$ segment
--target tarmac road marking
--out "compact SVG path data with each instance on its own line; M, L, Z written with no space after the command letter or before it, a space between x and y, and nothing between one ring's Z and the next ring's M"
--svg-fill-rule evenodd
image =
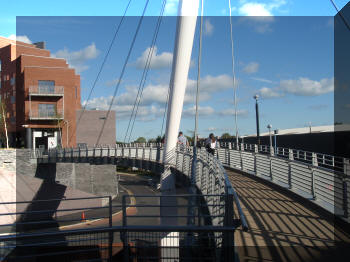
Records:
M84 225L90 225L99 221L106 220L109 218L99 218L101 219L90 220L88 221L75 224L63 226L59 227L59 229L65 229L71 227L79 226ZM134 196L132 196L133 194L134 193L130 190L126 188L121 185L119 186L123 187L130 197L130 205L134 206L135 204L136 206L136 200ZM122 210L121 210L117 212L113 214L112 213L112 218L117 215L121 214L122 212ZM127 213L128 209L133 208L137 211L137 208L135 207L127 207L126 211Z

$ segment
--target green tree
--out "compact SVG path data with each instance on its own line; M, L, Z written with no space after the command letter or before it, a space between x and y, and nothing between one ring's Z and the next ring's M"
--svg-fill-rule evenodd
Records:
M146 143L146 139L144 137L140 137L138 138L133 142L138 143Z
M189 145L192 145L193 144L194 138L186 135L184 136L187 138Z
M152 138L148 140L148 143L156 143L156 139Z
M221 135L221 139L229 139L234 137L232 136L228 133L224 133Z

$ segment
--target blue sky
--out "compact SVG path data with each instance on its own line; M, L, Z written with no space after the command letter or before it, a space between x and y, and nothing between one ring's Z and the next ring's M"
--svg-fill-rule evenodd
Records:
M262 96L260 105L262 133L268 123L280 129L306 126L310 122L314 125L333 124L333 29L332 16L336 13L330 1L312 0L307 1L295 0L280 0L260 1L231 1L233 6L236 67L238 86L239 131L241 135L255 133L255 116L253 94L258 93ZM37 1L30 6L26 1L16 1L16 8L9 0L5 11L0 11L0 35L4 36L17 35L28 41L46 41L47 47L55 56L66 58L81 75L82 101L86 99L114 31L127 2L128 1L101 1L95 7L91 2L81 5L81 1L50 3L50 9L46 8L47 1ZM199 132L201 136L206 136L210 131L220 135L225 132L234 133L233 100L229 36L228 1L204 1L205 7L204 15L218 17L205 17L201 80ZM143 136L150 138L160 134L164 106L170 75L176 18L170 16L176 14L176 1L168 0L166 11L168 17L164 18L156 45L157 51L153 58L150 72L132 138ZM146 51L150 44L157 17L148 17L144 21L132 53L113 108L117 111L117 140L123 140L134 98L141 77ZM90 107L107 108L134 32L145 1L132 0L128 16L123 25L89 104ZM196 34L182 120L181 129L189 135L194 126L193 115L194 92L197 66L198 39ZM159 14L161 1L152 1L145 14L152 16ZM348 1L335 1L339 8L343 7ZM252 15L264 15L264 17L252 17ZM10 10L17 10L13 14Z

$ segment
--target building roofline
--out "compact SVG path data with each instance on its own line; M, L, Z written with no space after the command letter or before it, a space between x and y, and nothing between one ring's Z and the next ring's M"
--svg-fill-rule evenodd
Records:
M21 54L21 56L28 56L35 57L44 58L51 59L66 60L63 58L59 58L48 56L50 57L45 56L41 56L26 54ZM42 48L41 50L43 50Z
M45 49L37 48L35 45L26 43L21 41L11 39L1 36L0 37L0 38L4 39L8 41L9 41L9 45L20 46L22 47L36 49L41 50L49 52L49 50ZM25 44L27 45L22 45Z
M62 69L71 70L75 70L74 68L64 67L56 67L58 66L54 67L38 66L24 66L24 68L39 68L54 69Z

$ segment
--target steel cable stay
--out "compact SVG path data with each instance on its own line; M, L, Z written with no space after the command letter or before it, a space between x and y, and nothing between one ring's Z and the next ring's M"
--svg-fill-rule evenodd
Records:
M231 52L232 72L232 77L234 93L234 109L235 123L236 143L237 149L238 147L238 133L237 114L237 88L236 83L235 68L234 49L233 31L232 26L232 15L231 0L229 0L229 6L230 28L230 32L231 48Z
M120 77L118 78L118 82L115 87L113 95L110 103L108 109L105 119L104 119L102 127L96 141L96 145L98 145L105 127L108 118L111 110L121 82L124 75L125 71L127 65L137 37L140 28L149 2L149 0L147 0L141 16L138 23L136 30L134 34L133 39L129 48L129 50L120 74Z
M69 142L70 142L73 136L73 135L76 131L83 115L86 110L88 103L91 97L93 91L100 77L100 75L104 67L111 50L117 37L119 31L123 22L132 0L129 0L129 1L126 7L119 23L116 29L112 39L105 55L102 63L99 70L97 75L90 90L88 97L77 122L74 132L72 132L71 137L70 135Z
M330 0L331 2L331 3L340 16L348 30L350 30L350 26L348 22L345 17L344 17L342 13L337 6L334 1L335 0Z
M156 26L149 50L142 76L140 82L137 95L134 103L132 113L130 117L127 129L125 135L124 140L124 144L126 141L127 136L128 138L128 132L130 127L128 142L130 142L134 126L138 111L138 109L142 99L143 92L147 78L153 55L160 27L165 8L166 2L166 0L164 0L162 6L160 14L158 18ZM130 126L131 123L131 128Z

